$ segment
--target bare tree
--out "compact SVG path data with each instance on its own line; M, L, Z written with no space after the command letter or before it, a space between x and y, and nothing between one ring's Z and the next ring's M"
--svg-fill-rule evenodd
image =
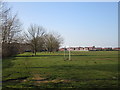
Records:
M63 39L62 39L61 35L60 35L56 33L50 33L46 34L44 38L45 44L44 45L47 50L47 51L51 52L56 51L58 51L59 48L62 43L63 43Z
M2 54L2 26L1 22L0 20L0 58L1 60ZM0 19L1 21L1 16L2 10L2 2L0 0Z
M28 30L25 34L27 38L28 43L30 43L32 47L33 52L36 56L36 53L39 47L43 45L42 38L41 40L42 37L45 33L45 29L43 27L33 24L31 24L29 28L28 29ZM40 43L40 41L41 41L41 42Z
M4 55L7 56L5 55L9 56L11 53L10 49L11 50L13 50L15 46L12 45L12 43L16 41L16 38L18 34L21 30L21 25L22 25L17 17L17 14L13 15L12 16L11 10L12 9L7 7L7 3L3 2L0 2L0 21L1 19L0 25L0 29L2 30L0 30L2 33L2 48L3 50L2 55L6 54Z
M37 50L39 51L43 51L44 49L44 42L45 44L44 39L44 35L40 37L39 37Z
M21 25L22 25L17 17L17 14L12 16L11 12L11 8L7 8L7 7L6 3L3 3L1 9L2 9L1 18L2 24L1 22L2 26L2 42L5 43L3 42L10 43L15 40L15 36L21 31Z

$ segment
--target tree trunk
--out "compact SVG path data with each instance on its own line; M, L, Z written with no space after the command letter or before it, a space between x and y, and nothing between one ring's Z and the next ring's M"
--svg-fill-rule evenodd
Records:
M34 53L36 57L36 50L34 50Z

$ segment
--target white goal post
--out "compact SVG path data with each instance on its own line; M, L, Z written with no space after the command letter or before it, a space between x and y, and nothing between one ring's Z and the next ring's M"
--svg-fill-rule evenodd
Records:
M70 46L67 50L65 46L64 51L64 60L71 60L71 53ZM67 52L66 53L66 51L67 51Z

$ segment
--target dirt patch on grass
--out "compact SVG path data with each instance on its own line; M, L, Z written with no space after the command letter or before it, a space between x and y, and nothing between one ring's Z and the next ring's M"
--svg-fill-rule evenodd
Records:
M38 74L34 74L32 80L33 81L36 83L47 83L48 82L47 78L44 78L42 77Z
M67 83L72 81L70 80L66 80L60 79L62 80L56 79L49 81L55 83L61 83L62 82L63 83Z
M71 82L71 80L67 80L59 79L49 80L49 78L44 78L39 74L33 74L33 77L31 81L34 81L35 84L46 83L66 83Z

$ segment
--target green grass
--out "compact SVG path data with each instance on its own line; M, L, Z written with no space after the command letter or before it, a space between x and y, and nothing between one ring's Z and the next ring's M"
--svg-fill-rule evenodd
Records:
M70 61L68 60L64 61L64 53L62 52L49 53L43 52L42 53L38 52L36 56L32 56L32 53L28 53L20 54L15 57L7 58L8 59L3 59L3 88L42 88L40 89L49 88L117 88L118 86L118 52L116 51L80 51L78 52L71 52L72 57L71 55L72 60ZM68 54L68 52L65 53Z

